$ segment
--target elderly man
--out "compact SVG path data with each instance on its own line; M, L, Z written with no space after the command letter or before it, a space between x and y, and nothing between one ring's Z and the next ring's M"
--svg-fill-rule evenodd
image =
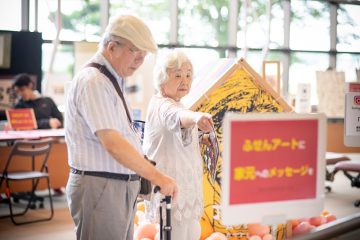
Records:
M178 189L174 180L158 171L143 157L140 141L131 124L131 117L125 94L123 93L126 77L130 76L139 68L148 52L155 53L158 48L150 31L143 21L132 15L121 15L112 19L107 27L100 43L98 51L89 62L75 77L68 90L65 117L65 135L68 148L68 158L71 171L66 189L70 211L76 226L77 239L113 239L126 240L133 239L133 222L137 197L140 185L139 176L146 178L156 185L160 186L162 194L176 197Z

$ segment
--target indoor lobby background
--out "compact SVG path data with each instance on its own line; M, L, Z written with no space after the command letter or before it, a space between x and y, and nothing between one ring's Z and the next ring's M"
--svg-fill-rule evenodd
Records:
M257 0L208 0L204 1L192 0L152 0L148 1L88 0L18 0L14 1L0 0L0 31L21 31L40 32L43 40L41 70L38 88L45 94L52 96L62 111L66 81L70 81L83 62L87 51L96 51L96 45L110 17L115 14L130 12L142 17L150 27L159 46L158 56L164 54L168 48L183 48L193 61L195 76L210 64L223 57L244 58L258 73L262 72L262 61L280 61L281 96L290 102L295 98L299 83L311 84L311 103L315 109L318 103L317 90L316 71L324 71L331 69L344 73L345 82L357 81L356 70L360 68L360 1L336 1L274 0L269 1ZM152 92L147 93L139 91L139 95L151 96ZM143 101L142 96L134 96L135 101ZM150 74L145 82L151 86ZM152 59L148 59L148 65L153 64ZM131 82L136 86L136 78Z
M67 85L89 57L97 50L97 45L110 17L122 13L131 13L140 16L149 26L159 47L158 55L148 55L142 67L127 81L130 98L135 118L144 120L148 101L155 91L152 86L152 71L158 57L164 56L171 48L181 48L187 54L194 64L194 81L208 69L212 68L223 58L244 59L261 77L264 72L264 62L279 62L279 95L296 110L296 99L302 86L309 86L309 96L310 112L318 112L321 100L333 100L321 105L327 111L327 141L326 152L349 153L359 159L360 147L348 147L344 145L344 102L335 102L343 96L346 83L360 82L360 1L348 0L180 0L0 0L0 39L7 34L29 34L40 47L40 56L28 55L35 50L28 47L17 56L20 62L25 59L38 64L39 69L30 73L35 76L37 88L41 93L54 99L60 111L64 113L64 105ZM353 208L353 201L359 197L359 189L351 188L348 179L339 176L343 181L334 183L332 195L327 195L325 206L330 210L339 209L338 217L346 216L353 212L359 212L359 208ZM73 227L64 198L59 197L57 204L58 212L45 234L37 236L37 239L48 239L51 235L55 239L73 239ZM10 74L0 67L0 131L4 128L5 117L4 110L12 105L15 100L8 94L11 83ZM15 236L19 230L19 239L30 239L25 236L38 231L22 228L4 231L11 225L0 221L0 236ZM55 157L67 159L64 139L58 144L54 144L55 151L60 153ZM51 181L57 187L64 187L67 175ZM68 173L68 167L65 162L58 162L52 167ZM329 84L319 87L319 82L324 83L325 77L330 75ZM18 46L27 45L19 37L17 42ZM334 85L330 83L335 78L340 85ZM330 111L335 106L341 105L334 113ZM270 69L270 74L277 70Z

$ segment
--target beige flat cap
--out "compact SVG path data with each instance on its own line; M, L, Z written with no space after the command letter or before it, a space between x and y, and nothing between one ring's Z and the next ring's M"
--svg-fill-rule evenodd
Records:
M138 48L145 51L153 53L157 52L157 45L154 39L150 30L144 22L139 18L132 15L120 15L114 17L110 19L109 23L105 31L106 32L112 35L118 36L126 39L130 41Z

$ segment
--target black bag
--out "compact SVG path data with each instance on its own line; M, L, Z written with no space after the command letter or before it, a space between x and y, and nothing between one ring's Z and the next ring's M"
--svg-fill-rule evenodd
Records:
M141 185L139 194L143 195L147 195L151 193L152 191L152 185L150 181L145 178L141 177L140 182ZM145 160L146 159L155 166L157 164L153 161L148 159L147 156L144 156Z
M152 189L152 185L150 181L145 178L141 178L140 182L141 184L140 190L139 194L146 195L150 194Z

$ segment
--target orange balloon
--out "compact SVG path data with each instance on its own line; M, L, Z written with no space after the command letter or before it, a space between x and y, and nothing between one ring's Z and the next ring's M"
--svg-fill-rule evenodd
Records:
M266 225L263 225L255 223L253 224L248 224L248 230L249 236L256 235L260 236L261 237L265 235L266 234L270 233L270 227Z
M298 225L300 224L300 220L298 219L294 219L290 220L292 228L293 229Z
M326 223L336 220L336 216L332 214L327 214L326 216L325 214L326 222Z
M237 237L233 238L230 238L230 240L236 240L234 239L239 240L248 240L248 238L246 237L235 238Z
M202 218L200 219L201 233L200 240L204 240L211 235L214 231L212 225L211 226L210 222L206 221Z
M137 225L138 223L138 218L137 214L135 214L134 219L134 224Z
M137 210L140 211L145 212L145 205L143 201L139 202L137 204Z
M157 232L156 224L140 224L137 228L137 229L134 235L135 235L135 240L141 240L145 238L154 239L155 236Z
M323 216L328 215L330 213L328 211L324 210L321 212L322 217Z

